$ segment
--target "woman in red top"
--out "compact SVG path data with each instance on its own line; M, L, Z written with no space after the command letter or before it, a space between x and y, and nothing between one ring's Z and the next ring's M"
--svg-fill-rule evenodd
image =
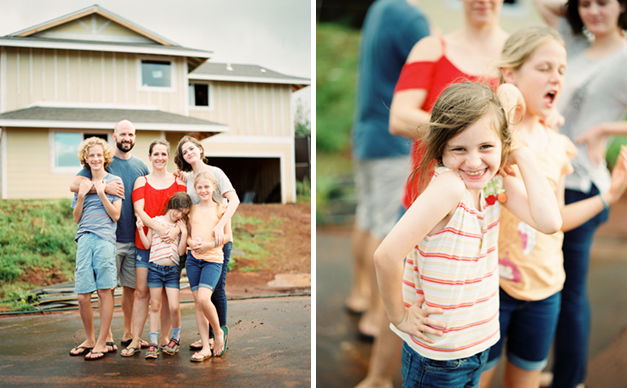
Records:
M486 82L495 88L498 84L498 72L496 66L504 43L508 35L499 25L499 15L503 0L462 0L464 23L459 29L440 36L436 35L428 36L415 44L408 57L399 77L391 105L389 131L394 135L407 137L414 140L411 155L413 172L419 164L422 154L420 138L423 132L422 127L429 122L431 109L441 92L450 84L466 81ZM361 332L371 331L379 333L373 347L368 376L358 387L363 388L373 386L392 386L392 373L399 369L401 342L396 335L389 330L378 292L372 292L369 309L358 324ZM403 203L405 210L409 207L417 195L417 182L413 177L420 174L411 174L405 188ZM377 287L372 287L372 291L377 291Z
M149 227L163 236L168 236L173 241L176 237L179 228L166 229L161 225L152 221L153 217L164 215L164 209L169 199L175 192L186 192L186 185L167 170L170 145L166 140L158 139L149 144L149 160L151 164L151 174L140 177L135 181L132 197L135 212L144 225L145 233ZM121 356L133 356L144 344L140 337L144 327L148 309L149 293L147 281L149 251L144 247L139 237L139 232L136 232L136 244L137 250L135 299L133 309L133 339L127 344L123 344L128 347L121 352ZM162 343L167 343L170 323L168 317L167 304L164 303L161 311Z

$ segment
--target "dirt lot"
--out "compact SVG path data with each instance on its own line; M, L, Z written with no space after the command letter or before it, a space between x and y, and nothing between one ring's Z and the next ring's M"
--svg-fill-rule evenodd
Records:
M263 270L254 272L241 272L236 270L229 272L227 279L227 290L229 297L234 298L258 295L268 295L282 293L290 290L270 288L267 284L278 274L311 274L311 213L309 204L289 204L285 205L271 204L257 205L241 204L236 212L245 217L255 217L269 222L272 216L283 220L276 234L279 238L275 245L270 250L272 254ZM235 240L233 257L238 260L238 267L241 268L247 264L244 259L238 258L237 251L237 242Z

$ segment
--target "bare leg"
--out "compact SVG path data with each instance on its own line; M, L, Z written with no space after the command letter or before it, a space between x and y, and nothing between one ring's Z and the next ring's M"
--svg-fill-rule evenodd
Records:
M97 292L99 297L100 307L99 311L100 319L100 328L98 337L92 351L94 353L100 352L105 353L107 352L106 339L110 332L113 310L113 297L110 289L99 289Z
M368 308L368 303L370 295L370 278L367 265L365 262L365 248L368 240L369 232L362 229L355 224L352 237L353 271L353 281L350 293L345 302L346 307L351 311L360 313L365 312Z
M359 322L358 325L359 332L364 335L376 337L379 333L379 324L381 320L385 318L385 314L379 294L377 285L376 276L374 268L373 256L374 252L381 242L382 240L370 234L369 235L364 253L365 261L367 270L370 277L370 295L369 308Z
M149 300L150 298L149 290L147 286L147 278L148 268L138 267L136 269L136 285L133 305L132 324L133 322L132 337L133 339L129 347L140 348L140 341L144 328L147 317Z
M385 317L381 320L379 330L380 334L376 339L371 353L367 377L356 386L359 388L393 388L393 377L401 367L401 354L402 340L394 333L389 328L389 320Z
M515 366L509 362L507 362L505 372L505 387L510 388L535 388L539 387L541 370L526 370L519 368Z
M202 349L194 354L193 357L201 358L212 353L212 350L209 344L209 330L207 320L204 315L203 308L200 298L198 293L200 289L192 292L194 297L196 312L196 320L197 326L201 339L202 345Z
M181 327L181 321L179 299L180 293L179 289L166 287L164 290L167 295L169 307L166 309L165 303L161 310L169 310L170 315L169 324L171 321L171 325L166 333L166 337L169 337L168 333L169 334L171 327Z
M167 292L168 288L164 287L162 293L162 303L160 316L161 324L161 344L167 344L169 341L169 334L171 330L172 326L171 319L171 313L169 309L170 304L171 306L169 293ZM178 317L180 323L180 310L178 310ZM178 300L178 293L176 303L178 307Z
M498 365L494 366L496 367L489 369L491 370L484 370L484 371L481 375L480 379L480 383L479 387L482 388L488 388L490 387L496 371Z
M85 339L79 346L89 347L93 347L95 344L95 334L94 329L93 314L91 306L91 293L85 293L77 295L81 320L84 328L85 334Z
M198 301L202 309L203 314L208 321L212 328L214 333L214 347L213 345L214 355L221 354L224 346L224 335L219 323L219 319L216 308L211 301L212 290L208 288L202 287L198 289ZM208 337L207 339L207 347L208 345Z
M123 312L124 320L124 329L122 337L122 340L127 340L133 338L132 331L132 319L134 299L134 293L135 289L128 287L122 287L122 297L121 304Z
M160 313L162 301L162 288L149 288L150 294L150 306L149 311L150 321L150 332L159 332Z

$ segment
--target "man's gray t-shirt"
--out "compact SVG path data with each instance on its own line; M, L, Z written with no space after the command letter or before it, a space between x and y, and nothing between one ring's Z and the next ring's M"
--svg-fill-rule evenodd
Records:
M81 235L85 233L93 233L104 240L112 243L116 243L116 229L117 223L108 215L102 202L97 193L85 195L81 217L79 221L75 240L78 240ZM109 183L115 181L121 181L121 178L108 173L105 177L105 183ZM121 199L119 197L105 193L106 197L113 203ZM71 206L73 208L75 208L79 194L75 193Z

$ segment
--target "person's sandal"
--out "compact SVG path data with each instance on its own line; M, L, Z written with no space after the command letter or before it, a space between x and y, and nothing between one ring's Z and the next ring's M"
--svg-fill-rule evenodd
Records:
M141 351L137 348L130 346L121 351L120 353L122 357L131 357L140 352Z
M150 345L145 356L145 359L157 359L159 356L159 349L158 345L154 344L150 344Z
M171 338L168 344L164 345L162 349L164 353L170 355L174 355L179 352L180 348L180 344L179 340L175 338Z
M212 353L211 352L208 354L204 355L199 352L196 352L190 359L190 361L195 362L201 362L206 360L212 357Z

